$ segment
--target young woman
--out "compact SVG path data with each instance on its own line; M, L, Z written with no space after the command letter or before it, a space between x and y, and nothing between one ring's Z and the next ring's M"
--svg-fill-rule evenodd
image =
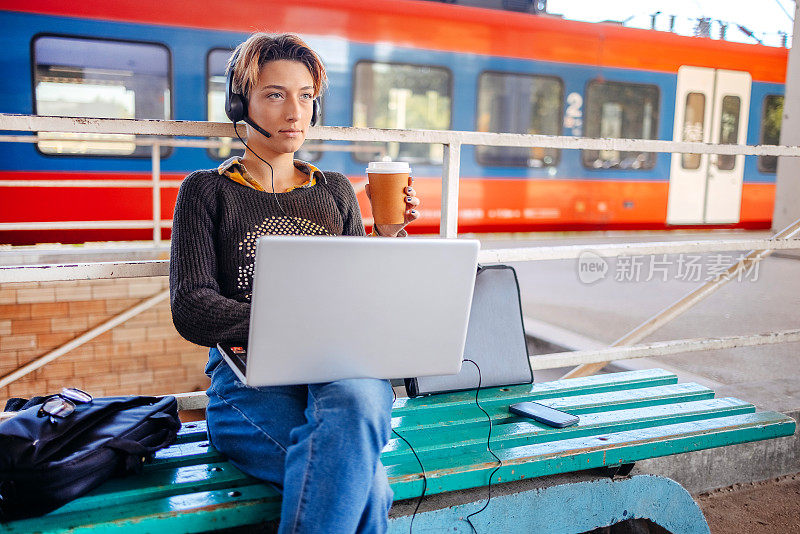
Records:
M222 360L216 343L243 344L247 343L255 243L264 234L365 235L355 192L345 175L325 171L293 158L305 139L314 111L314 101L326 83L325 68L317 55L297 36L256 34L237 47L228 68L233 69L232 90L243 98L247 119L247 146L243 158L233 157L215 169L193 172L181 184L174 215L170 271L171 309L176 330L189 341L211 347L206 372L211 377L206 414L211 442L244 472L270 482L283 492L280 532L385 532L392 494L379 456L389 438L392 392L388 380L356 379L297 386L251 388L242 384ZM416 219L419 202L411 185L405 189L407 208L404 224L377 226L373 235L392 237L405 235L404 226Z

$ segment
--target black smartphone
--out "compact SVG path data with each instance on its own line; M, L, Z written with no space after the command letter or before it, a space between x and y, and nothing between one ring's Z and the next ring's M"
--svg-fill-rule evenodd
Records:
M516 415L531 418L546 425L561 428L573 425L579 421L579 417L535 402L521 402L509 406L509 411Z

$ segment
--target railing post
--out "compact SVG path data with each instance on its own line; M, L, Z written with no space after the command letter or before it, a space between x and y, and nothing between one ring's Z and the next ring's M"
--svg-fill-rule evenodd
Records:
M152 179L153 223L153 241L154 246L160 245L161 239L161 206L160 163L160 143L154 142L152 146Z
M460 173L460 154L461 142L451 138L450 143L444 144L441 206L440 229L440 236L444 238L457 238L458 214L459 177Z
M800 3L796 3L795 8L795 13L793 35L793 45L789 53L785 84L785 95L783 109L783 116L779 143L783 145L800 144L800 85L800 47L795 47L794 43L800 42ZM775 181L774 206L772 222L772 229L776 230L783 227L800 216L800 208L796 200L800 194L800 182L796 179L800 173L800 159L788 157L778 157ZM795 251L789 255L795 258L800 257Z

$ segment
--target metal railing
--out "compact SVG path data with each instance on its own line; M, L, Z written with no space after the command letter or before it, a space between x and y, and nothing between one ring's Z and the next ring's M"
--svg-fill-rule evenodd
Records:
M579 366L565 376L580 376L596 372L609 361L694 351L800 341L800 331L793 330L718 338L690 339L633 345L692 307L744 271L749 269L776 250L800 248L800 219L769 239L684 241L521 248L480 251L479 262L484 263L573 259L588 251L605 258L637 255L732 251L750 251L726 271L655 315L605 349L593 351L579 351L532 356L532 365L535 369L552 368L574 365ZM714 144L632 139L596 139L555 136L426 130L389 130L360 128L314 127L309 131L308 139L360 142L405 142L442 144L444 148L440 233L443 238L457 238L458 195L461 145L663 152L739 155L762 155L800 157L800 147ZM0 130L35 132L113 133L164 136L228 137L233 136L232 125L227 123L109 119L81 119L0 114ZM50 265L0 266L0 283L154 276L168 275L168 262L164 260ZM0 388L39 368L85 342L166 299L169 291L163 291L0 379ZM154 183L157 183L159 145L201 146L198 141L165 139L153 141ZM204 407L204 393L179 394L182 409ZM15 141L20 137L28 139L32 136L13 136Z
M598 139L557 136L454 131L446 130L401 130L321 126L310 128L306 138L323 141L377 142L397 142L439 144L443 145L442 188L440 230L441 237L455 237L457 229L461 145L632 151L649 152L739 155L800 156L800 147L769 145L758 146L636 139ZM27 115L0 114L0 130L32 132L55 132L121 134L144 136L181 137L235 137L232 124L211 122L76 118ZM156 141L142 139L143 144L158 143L161 147L179 143L189 146L202 146L210 141L166 139ZM154 174L153 181L160 180L160 150L153 148ZM246 135L245 125L239 125L240 135Z
M93 188L129 188L136 189L149 188L152 192L152 220L100 221L76 221L0 223L0 231L26 230L125 229L152 229L152 241L156 247L162 242L161 231L165 228L172 228L172 219L161 219L161 190L165 188L178 189L182 180L162 180L161 175L161 147L209 148L220 148L243 149L244 145L239 141L170 139L148 138L138 137L133 140L104 140L105 144L117 143L126 145L149 146L151 150L151 180L133 179L83 179L47 180L30 179L20 180L0 180L0 188L26 187ZM305 144L303 150L313 151L317 150L345 152L363 152L375 154L382 158L386 153L385 147L350 145ZM0 135L0 142L38 143L40 139L38 135ZM357 192L364 187L363 183L355 185Z

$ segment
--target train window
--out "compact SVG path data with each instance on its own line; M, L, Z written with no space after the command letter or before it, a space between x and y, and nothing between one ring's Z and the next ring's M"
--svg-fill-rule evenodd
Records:
M169 50L161 44L93 39L72 37L40 36L33 43L34 62L35 112L40 115L135 119L171 119L170 56ZM147 157L152 153L149 146L136 146L134 135L39 132L38 148L42 153L57 155L90 155ZM162 146L161 157L167 156L171 149Z
M359 127L410 129L449 129L451 122L452 74L445 68L422 65L394 64L363 61L357 64L355 70L353 125ZM443 159L443 146L438 144L402 143L364 143L360 145L375 147L375 152L354 152L355 158L361 161L369 161L379 155L387 155L395 159L421 164L441 164Z
M587 89L585 135L589 137L651 139L656 138L658 113L658 86L613 82L591 81ZM582 150L583 164L589 168L602 169L612 168L621 169L649 169L655 165L656 155L652 153L610 150Z
M727 95L722 98L722 110L720 124L720 129L719 144L736 144L738 140L740 105L741 101L738 96ZM717 166L720 170L732 170L735 165L735 155L718 155Z
M551 77L516 74L485 72L479 77L478 100L477 131L529 134L560 135L561 131L561 112L563 105L563 83L559 79ZM478 162L483 165L537 167L556 166L561 150L550 148L526 148L478 146L476 152Z
M687 94L682 136L682 140L686 142L703 142L704 132L705 94L695 92ZM681 155L682 157L682 169L699 169L701 161L701 154L689 154L685 153Z
M764 101L761 123L761 135L760 144L765 145L778 145L780 141L780 135L782 119L784 96L780 95L768 95ZM777 169L777 156L759 156L758 161L758 165L759 171L769 173L775 173Z
M229 122L224 108L225 96L226 69L228 60L233 51L229 49L212 49L209 53L207 59L207 116L209 121L216 122ZM213 158L223 160L234 155L234 141L239 145L238 139L226 138L209 138L221 142L221 147L209 148L209 155ZM295 154L298 159L309 161L317 160L322 154L318 151L305 150L305 145ZM240 155L243 150L237 149L235 154ZM316 125L321 125L323 120L319 119ZM314 140L312 144L319 145L319 141Z

